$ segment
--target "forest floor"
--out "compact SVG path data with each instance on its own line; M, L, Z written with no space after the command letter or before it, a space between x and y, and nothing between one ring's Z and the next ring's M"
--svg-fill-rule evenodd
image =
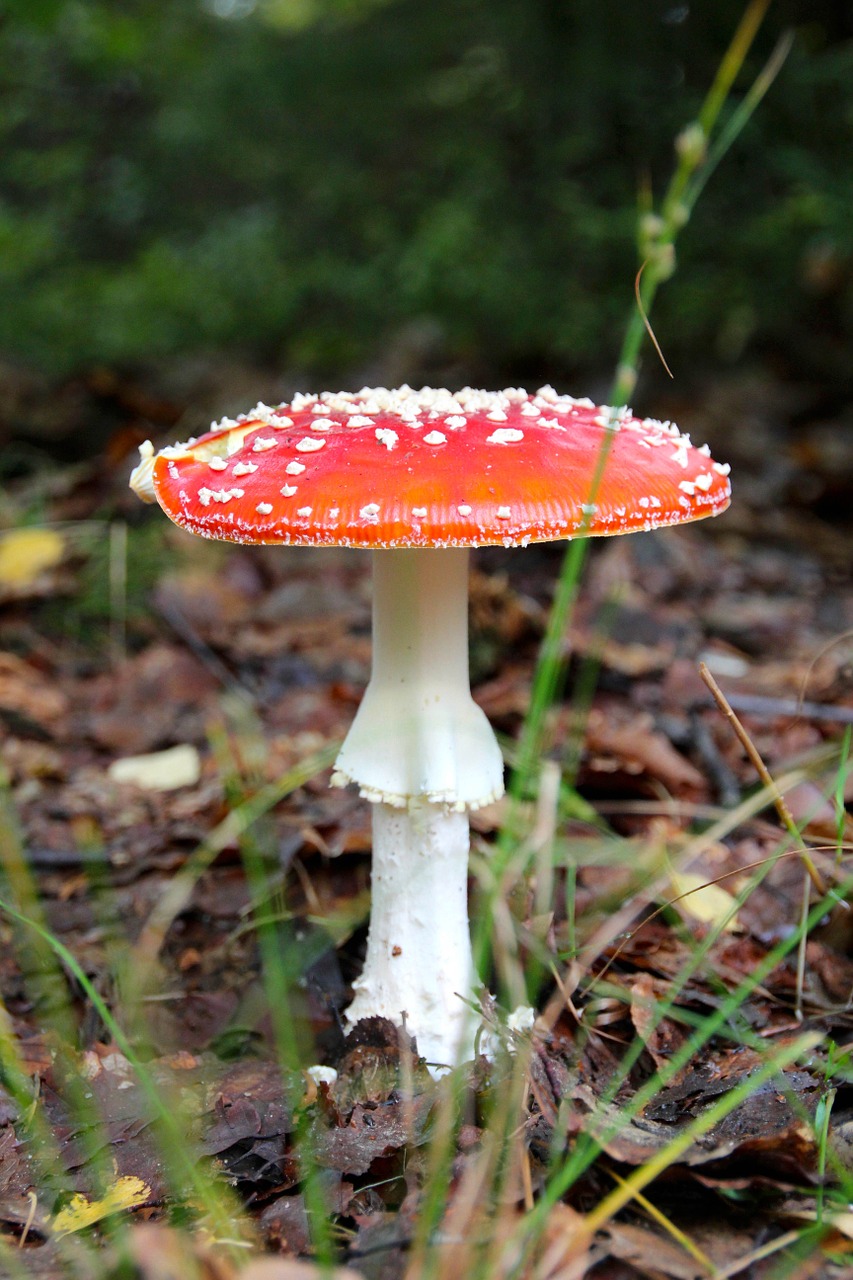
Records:
M799 949L795 940L809 889L797 843L787 836L740 743L699 677L700 661L712 671L784 794L824 886L848 892L848 746L853 717L853 454L849 406L828 405L811 389L744 378L657 409L733 465L733 508L708 524L596 545L567 639L569 695L554 711L549 750L579 794L547 812L524 801L513 822L541 834L506 882L506 914L539 1016L531 1031L510 1032L495 1010L496 1058L467 1068L435 1245L447 1276L474 1274L487 1236L492 1277L843 1276L853 1251L853 1218L847 1211L853 1156L853 912L829 899ZM78 431L97 418L94 448L66 433L58 450L24 426L7 445L5 532L0 538L0 694L4 900L40 917L123 1027L162 1099L182 1098L181 1123L210 1179L236 1187L258 1245L284 1259L310 1255L313 1235L299 1142L309 1142L342 1262L372 1280L416 1275L419 1216L430 1191L430 1149L443 1096L403 1037L379 1021L345 1037L340 1016L362 957L369 898L369 812L356 795L328 787L330 754L349 724L370 670L369 562L363 553L233 548L195 542L124 493L131 452L142 431L165 443L174 421L169 402L102 376L67 397L65 412ZM40 938L4 912L0 921L0 979L6 1024L0 1128L0 1274L41 1276L89 1275L93 1254L73 1248L103 1232L105 1259L117 1248L110 1224L125 1208L143 1280L181 1274L180 1250L193 1248L200 1276L229 1277L231 1263L216 1248L157 1228L179 1222L180 1176L162 1145L151 1095L62 953L54 971ZM507 743L519 733L560 548L478 554L470 588L474 695ZM260 923L275 934L291 985L290 1028L297 1057L337 1068L333 1084L283 1076L259 946ZM484 1174L498 1084L521 1071L508 1165ZM509 1240L573 1158L577 1165L524 1265ZM510 815L505 801L474 815L474 865L484 863ZM115 763L180 747L163 777L149 762L124 782ZM638 1170L656 1168L644 1185L597 1219L594 1210ZM81 1119L70 1078L76 1073L100 1121ZM53 1138L49 1165L32 1122L37 1109ZM33 1107L10 1084L10 1043ZM106 1153L114 1200L95 1192ZM186 1190L185 1222L204 1218ZM587 706L575 699L596 672Z

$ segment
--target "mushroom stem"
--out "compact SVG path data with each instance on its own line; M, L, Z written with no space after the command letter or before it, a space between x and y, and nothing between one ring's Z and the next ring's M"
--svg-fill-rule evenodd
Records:
M502 792L502 758L490 724L470 696L467 633L467 548L432 550L382 550L374 553L373 673L356 718L337 761L336 782L354 781L373 804L372 910L365 971L355 984L356 996L346 1015L350 1024L376 1014L406 1024L423 1056L437 1064L452 1064L473 1053L475 1022L467 1005L476 983L467 918L468 809L483 806Z
M429 1063L452 1065L473 1055L476 1018L466 1002L477 983L468 930L467 899L467 869L469 846L468 815L426 802L415 802L407 810L377 802L373 811L372 906L366 962L361 976L354 982L355 997L346 1014L349 1024L373 1015L384 1016L415 1035L419 1052Z

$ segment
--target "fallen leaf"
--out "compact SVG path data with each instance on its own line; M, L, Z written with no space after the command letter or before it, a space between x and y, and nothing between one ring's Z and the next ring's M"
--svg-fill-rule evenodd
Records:
M199 781L201 770L200 758L197 749L188 743L157 752L123 758L113 762L108 769L108 776L115 782L132 784L146 790L167 791L194 785Z
M349 1175L361 1175L367 1172L375 1160L424 1143L433 1100L427 1095L419 1095L412 1099L403 1099L374 1106L356 1105L347 1124L334 1128L318 1127L315 1133L315 1157L318 1165Z
M733 932L738 928L736 915L733 911L734 899L722 886L708 881L706 877L693 872L673 870L670 874L670 881L676 900L673 905L696 920L727 932Z
M75 1194L66 1206L56 1214L52 1224L55 1235L64 1235L82 1230L118 1212L141 1206L147 1202L151 1194L150 1189L140 1178L133 1176L123 1176L107 1192L100 1200L91 1200L81 1194Z
M777 1081L766 1081L682 1153L677 1162L692 1168L727 1159L737 1152L739 1157L752 1156L756 1169L772 1166L777 1174L807 1178L816 1158L813 1124L806 1118L813 1113L819 1097L819 1085L808 1072L788 1069ZM624 1105L601 1101L586 1081L573 1085L571 1094L589 1114L578 1113L573 1122L596 1139L613 1159L637 1166L667 1148L673 1138L728 1091L739 1086L749 1077L752 1062L736 1067L724 1057L710 1070L710 1063L685 1075L683 1079L661 1089L640 1115L626 1121ZM740 1050L726 1056L736 1062L744 1056ZM726 1064L732 1067L732 1075L725 1074Z
M219 687L215 678L193 654L177 646L160 643L153 645L104 672L86 680L79 688L81 728L96 744L117 756L130 756L158 750L165 742L191 742L203 738L209 718L206 701Z
M645 775L659 782L675 796L701 795L705 787L705 781L701 773L682 755L672 745L662 733L654 729L652 717L645 713L635 714L619 723L612 712L608 716L603 709L596 707L589 714L586 729L586 747L591 757L599 759L601 767L615 762L629 774Z
M601 1237L606 1240L608 1255L631 1265L642 1275L663 1275L675 1280L694 1280L708 1270L683 1245L647 1227L626 1223L612 1222L602 1231Z
M68 700L60 687L32 665L13 653L0 652L0 708L44 731L42 736L60 734L63 729L68 710Z
M671 1018L660 1016L659 1005L669 994L669 982L665 979L656 979L648 973L640 973L631 985L631 1018L636 1030L658 1068L664 1068L677 1050L681 1048L686 1038L686 1031Z
M257 1185L269 1183L285 1190L297 1180L296 1166L290 1152L289 1137L295 1126L284 1096L280 1067L274 1062L245 1060L228 1069L211 1090L209 1108L202 1118L202 1150L207 1155L216 1157L217 1162L234 1181L251 1181Z
M46 570L56 567L62 560L65 554L65 544L63 538L53 529L32 527L8 531L0 540L0 585L20 591L35 582Z

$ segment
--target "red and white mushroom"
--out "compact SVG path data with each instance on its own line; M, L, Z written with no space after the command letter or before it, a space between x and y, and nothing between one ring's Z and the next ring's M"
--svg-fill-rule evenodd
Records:
M474 1024L467 1002L477 986L467 920L468 813L503 793L503 762L493 731L470 695L467 648L467 573L469 548L483 545L525 546L532 542L648 530L718 514L730 504L729 472L670 423L640 418L543 388L533 397L518 388L499 392L403 388L302 396L274 409L262 405L236 420L225 419L200 438L155 452L147 441L130 483L140 497L157 502L177 525L200 536L243 543L354 547L374 550L373 661L371 680L339 756L333 782L356 784L373 806L373 897L366 963L347 1015L350 1022L376 1014L407 1023L427 1061L450 1064L473 1049ZM604 447L609 451L592 506L594 476Z

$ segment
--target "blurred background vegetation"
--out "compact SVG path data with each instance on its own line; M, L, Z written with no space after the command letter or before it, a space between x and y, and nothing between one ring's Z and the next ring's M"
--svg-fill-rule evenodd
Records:
M60 379L96 366L136 370L225 357L273 368L309 384L357 380L376 370L389 382L439 363L483 382L551 380L581 392L583 375L611 370L632 298L638 194L649 187L659 195L671 171L673 138L696 111L745 5L742 0L295 0L0 0L0 361ZM786 28L795 29L795 44L779 79L706 193L679 244L680 271L661 293L653 322L669 361L682 372L758 359L775 370L850 391L853 324L853 8L839 0L775 0L739 84L744 91Z

